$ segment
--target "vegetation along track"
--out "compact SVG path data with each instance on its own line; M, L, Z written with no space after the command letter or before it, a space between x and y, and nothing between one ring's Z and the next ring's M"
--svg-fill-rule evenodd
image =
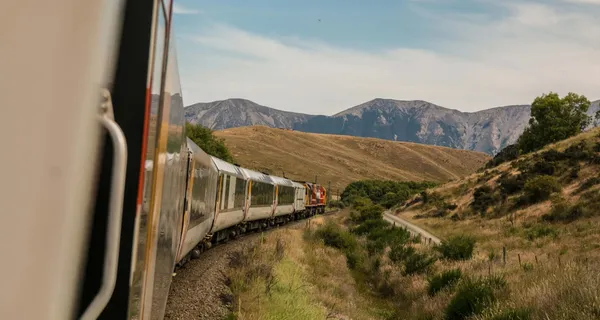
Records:
M230 312L228 308L232 301L231 291L227 285L224 271L227 267L230 254L240 250L248 243L257 239L261 234L260 232L243 234L231 241L217 245L202 253L199 258L190 261L176 270L170 290L166 308L165 319L222 319ZM293 228L310 219L311 217L300 220L297 220L281 226L285 228ZM336 209L313 217L330 215L340 211ZM266 233L279 229L275 227L265 231Z
M437 237L417 226L405 220L390 213L389 209L383 213L383 219L388 222L393 224L400 225L406 228L410 232L416 235L421 235L425 239L430 239L435 244L440 244L441 240Z

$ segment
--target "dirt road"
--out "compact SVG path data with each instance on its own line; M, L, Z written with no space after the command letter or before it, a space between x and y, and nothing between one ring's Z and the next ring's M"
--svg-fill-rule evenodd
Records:
M419 227L401 218L394 215L389 211L385 211L383 215L384 220L390 223L394 223L401 226L406 228L410 232L414 234L420 234L424 239L430 238L432 242L436 244L440 244L441 240L435 236Z

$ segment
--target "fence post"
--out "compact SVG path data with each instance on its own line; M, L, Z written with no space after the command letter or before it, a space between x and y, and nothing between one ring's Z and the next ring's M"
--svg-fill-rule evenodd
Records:
M326 201L328 205L331 199L331 181L328 181L328 189L326 191Z
M506 265L506 248L507 247L503 246L503 264Z
M520 268L522 266L521 263L521 258L519 253L518 255L518 259Z

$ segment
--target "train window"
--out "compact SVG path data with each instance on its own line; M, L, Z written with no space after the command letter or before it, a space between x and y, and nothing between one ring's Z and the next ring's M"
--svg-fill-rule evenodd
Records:
M209 173L210 171L208 167L202 167L194 170L194 179L193 179L191 204L190 213L190 221L189 225L188 230L194 227L203 221L202 217L206 216L207 208L206 209L207 189L209 181ZM195 166L202 166L201 162L195 162Z
M230 178L232 178L228 175L223 175L223 185L221 207L222 211L228 209L229 197Z
M153 218L153 211L151 207L153 192L153 186L156 182L155 177L156 160L154 155L158 132L158 114L161 107L161 93L163 64L164 56L166 53L165 43L166 33L166 22L163 14L159 14L156 24L155 37L152 42L150 55L151 75L148 79L151 91L150 106L150 113L148 117L148 130L146 140L146 154L144 155L146 167L144 173L144 184L142 205L136 232L136 236L137 240L134 244L134 257L132 281L128 313L133 314L137 314L140 310L143 303L141 300L147 266L146 261L152 258L145 256L148 249L146 245L148 234L148 227Z
M278 189L278 205L290 205L294 203L294 195L295 189L292 187L283 186L279 186Z
M246 192L246 181L240 178L236 178L235 190L234 197L234 208L239 209L239 208L243 208L245 204Z
M260 182L252 181L251 200L251 205L259 206L272 205L273 201L274 191L274 186L270 184Z

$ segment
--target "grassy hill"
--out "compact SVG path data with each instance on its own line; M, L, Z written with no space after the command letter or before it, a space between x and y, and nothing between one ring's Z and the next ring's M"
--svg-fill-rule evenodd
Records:
M289 178L308 181L313 181L316 174L319 182L324 183L331 181L332 189L341 191L350 182L361 179L388 179L421 181L426 180L440 182L456 179L472 173L489 159L489 156L483 153L412 143L338 135L317 134L270 128L263 126L253 126L214 131L215 136L223 139L238 163L242 166L278 175L284 174Z
M284 230L270 234L254 248L246 251L246 263L229 272L233 283L240 283L249 273L265 264L271 268L260 281L249 280L242 286L233 287L236 303L234 310L241 311L239 319L254 319L266 313L273 318L284 318L304 312L306 318L492 320L600 319L600 311L600 129L596 129L546 147L539 151L425 191L393 210L397 215L418 225L442 239L441 246L434 245L384 221L381 216L384 208L367 198L354 199L351 208L336 215L313 218L298 230ZM263 301L261 306L250 302L258 300Z
M459 235L470 236L476 242L473 257L465 261L436 263L436 274L456 268L463 270L463 277L502 277L507 285L491 294L493 301L481 308L476 319L591 319L600 317L600 274L598 268L600 258L600 129L595 129L549 146L540 151L446 184L428 191L424 202L421 194L396 211L398 215L447 240ZM429 298L415 298L410 308L438 319L453 300L470 298L466 284Z

